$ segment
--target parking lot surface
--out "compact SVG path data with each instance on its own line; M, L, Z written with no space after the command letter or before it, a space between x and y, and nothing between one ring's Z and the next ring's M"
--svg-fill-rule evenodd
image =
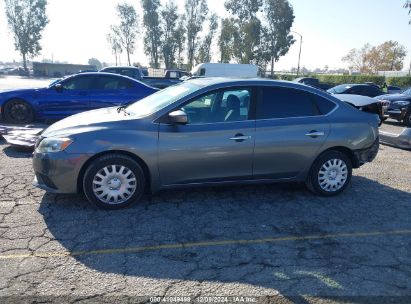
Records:
M17 302L45 297L43 301L57 301L56 296L64 296L64 302L94 302L149 301L152 296L184 296L199 301L212 301L205 296L274 296L275 302L288 303L329 303L343 301L366 303L409 303L411 298L411 152L382 146L377 159L354 172L351 186L340 197L322 198L311 195L302 185L284 184L165 191L153 196L145 196L143 202L128 209L113 212L98 210L81 196L48 194L32 187L31 153L15 151L0 140L0 298L0 302Z

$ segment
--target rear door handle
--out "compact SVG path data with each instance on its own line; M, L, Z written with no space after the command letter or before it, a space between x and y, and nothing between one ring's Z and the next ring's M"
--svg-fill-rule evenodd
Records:
M324 132L312 131L304 135L315 138L316 137L324 136L325 134Z
M252 136L246 136L242 134L237 134L233 137L232 137L228 139L236 141L241 142L252 138L250 137Z

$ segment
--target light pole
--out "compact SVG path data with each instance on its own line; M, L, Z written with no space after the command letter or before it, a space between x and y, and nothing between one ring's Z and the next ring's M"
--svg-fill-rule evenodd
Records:
M297 32L293 31L289 31L292 33L294 33L300 36L300 46L299 51L298 64L297 73L297 77L299 76L300 68L300 64L301 54L302 44L303 36Z

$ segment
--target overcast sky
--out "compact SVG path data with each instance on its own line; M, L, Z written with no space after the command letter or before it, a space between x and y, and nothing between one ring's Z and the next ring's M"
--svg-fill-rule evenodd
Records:
M345 67L341 59L350 49L360 47L368 42L375 46L388 40L395 40L406 46L411 54L411 27L408 23L410 18L403 6L404 0L289 0L294 7L295 21L292 29L303 35L302 58L302 65L310 69L317 68L322 68L327 64L330 68ZM45 58L74 63L85 64L89 58L94 57L102 61L111 63L115 62L106 38L110 25L116 23L116 13L115 8L117 4L125 1L113 0L48 0L47 12L50 21L43 34L42 44L43 48L42 54L34 59L39 60ZM13 39L7 26L4 8L4 1L0 0L0 61L20 60L20 55L14 50ZM292 46L289 53L276 64L276 70L293 68L297 66L299 41ZM222 17L229 15L225 10L223 0L208 0L210 10L215 12ZM132 56L132 61L147 64L147 59L143 52L141 35L136 45L136 52ZM139 0L128 2L134 5L141 18L142 14ZM182 11L184 4L184 0L175 0ZM408 54L404 69L409 67L411 56ZM218 51L214 49L214 60L218 60ZM122 63L126 64L126 54L122 55Z

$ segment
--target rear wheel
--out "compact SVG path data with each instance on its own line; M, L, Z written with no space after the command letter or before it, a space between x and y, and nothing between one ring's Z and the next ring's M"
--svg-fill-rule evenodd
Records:
M4 109L4 117L5 121L9 123L24 124L28 123L33 122L34 118L33 110L32 109L30 105L26 102L22 100L16 99L12 100L11 100L5 104Z
M352 165L348 156L342 152L336 151L328 151L318 157L312 167L306 183L308 188L313 192L322 196L332 196L341 193L348 185L351 179L352 173Z
M118 209L126 207L134 202L139 200L143 194L145 187L145 179L143 171L140 165L131 158L127 156L119 154L113 154L104 156L93 161L87 169L84 176L83 183L84 194L89 201L104 209Z

